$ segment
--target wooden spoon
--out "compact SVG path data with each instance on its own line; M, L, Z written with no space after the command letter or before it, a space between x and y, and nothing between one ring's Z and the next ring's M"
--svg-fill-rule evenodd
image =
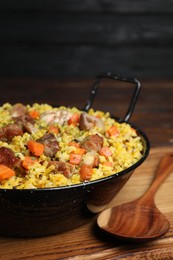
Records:
M120 239L130 240L128 241L142 242L158 238L165 234L169 230L170 224L166 218L158 209L155 204L154 200L154 196L156 192L159 187L170 173L173 172L173 154L168 154L162 159L158 168L156 172L155 177L151 185L146 192L139 198L131 202L126 203L115 207L106 209L100 213L97 219L97 223L100 228L104 231L115 236Z

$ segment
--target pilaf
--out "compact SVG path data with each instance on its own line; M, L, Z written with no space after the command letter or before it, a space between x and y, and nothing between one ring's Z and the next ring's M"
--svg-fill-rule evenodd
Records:
M135 130L126 122L121 123L110 117L109 112L95 111L91 109L87 112L82 111L75 107L71 108L65 107L53 107L47 104L41 104L25 105L18 103L14 105L7 103L0 107L0 189L24 189L56 187L81 183L106 177L119 172L131 166L138 161L143 155L143 145L140 137Z

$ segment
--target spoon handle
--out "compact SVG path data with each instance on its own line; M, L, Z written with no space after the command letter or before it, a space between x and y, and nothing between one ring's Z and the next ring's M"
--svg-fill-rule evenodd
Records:
M173 173L173 154L166 154L162 159L156 171L154 179L151 185L141 198L138 200L143 201L151 201L151 203L153 202L154 196L156 192L160 186L166 178L172 171Z

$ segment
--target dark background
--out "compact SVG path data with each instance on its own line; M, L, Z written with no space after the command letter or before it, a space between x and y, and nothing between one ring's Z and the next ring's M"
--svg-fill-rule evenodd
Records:
M0 0L0 77L67 77L93 77L99 72L105 72L109 71L120 74L125 74L129 76L136 76L142 78L173 78L173 1L169 0L119 0L53 0L28 0L12 1Z

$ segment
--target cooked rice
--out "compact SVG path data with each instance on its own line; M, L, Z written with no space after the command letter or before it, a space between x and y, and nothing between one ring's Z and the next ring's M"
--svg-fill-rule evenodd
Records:
M89 181L91 181L109 176L113 174L116 174L136 163L143 155L143 145L140 137L134 129L127 123L121 123L110 117L110 113L104 113L100 111L95 111L91 108L87 113L101 119L104 125L104 130L96 126L89 130L80 130L78 124L75 126L66 122L62 124L56 123L54 124L59 127L59 132L55 136L59 144L60 149L56 154L53 160L56 160L69 163L70 153L77 149L73 146L69 146L69 142L76 140L81 143L88 135L99 134L104 140L104 146L108 146L112 153L112 155L107 158L105 156L98 154L100 162L98 166L93 168L93 173ZM43 154L37 158L37 162L22 174L16 170L14 176L8 179L2 180L0 183L0 188L11 189L13 188L18 189L24 189L56 187L67 185L77 184L83 182L79 173L80 171L81 164L75 165L73 173L69 178L65 177L61 172L55 172L55 167L49 164L50 158ZM22 160L27 156L31 154L27 146L27 142L31 139L36 140L42 137L46 133L48 132L48 124L40 116L47 111L68 111L72 114L77 113L81 114L83 112L76 108L58 107L59 108L53 107L47 104L37 104L27 105L28 112L35 110L39 112L39 118L35 119L35 127L37 131L31 134L31 133L26 132L21 136L15 136L10 143L0 140L0 147L6 147L11 149L16 153L14 154ZM13 106L6 102L0 109L0 128L14 122L10 115L10 112ZM106 131L112 126L116 126L119 132L119 136L109 136ZM105 165L104 162L109 162L113 164ZM83 158L87 157L85 154Z

